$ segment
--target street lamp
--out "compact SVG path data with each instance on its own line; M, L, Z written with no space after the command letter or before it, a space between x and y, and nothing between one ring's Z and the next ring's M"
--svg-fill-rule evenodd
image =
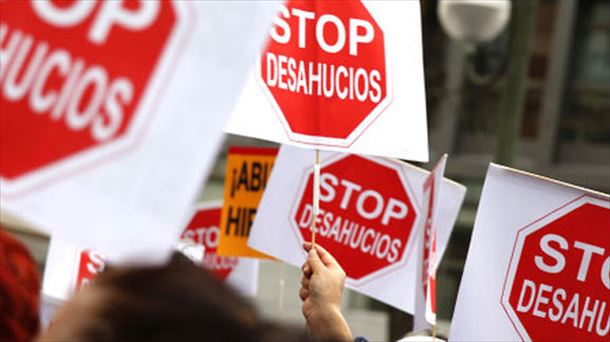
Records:
M512 3L508 0L439 0L438 14L441 25L448 35L457 40L465 43L471 61L477 45L493 40L503 31L512 15L506 64L501 76L504 81L504 93L499 107L498 130L495 158L496 162L507 165L513 164L515 158L526 88L531 39L534 34L537 9L537 0L522 0ZM476 77L473 79L486 82L476 82L482 85L495 77Z
M508 0L440 0L438 4L438 15L441 25L447 34L452 38L458 41L464 42L472 48L479 44L490 42L500 35L507 25L509 21L511 12L511 2Z
M503 74L506 61L503 57L499 64L495 63L496 67L491 70L484 67L485 73L479 70L481 66L486 65L491 57L490 52L495 51L489 49L489 45L483 46L499 37L506 27L511 17L511 2L507 0L439 0L437 12L441 26L450 38L459 43L466 53L467 60L465 72L467 79L477 86L488 86L494 83Z

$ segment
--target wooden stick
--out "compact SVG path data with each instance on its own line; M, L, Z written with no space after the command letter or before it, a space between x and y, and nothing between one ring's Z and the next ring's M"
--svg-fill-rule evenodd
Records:
M316 235L317 229L316 224L316 220L318 216L319 212L320 183L320 150L316 148L315 155L314 173L313 190L313 213L311 227L311 235L312 233L311 240L312 244L315 245Z
M432 338L434 342L436 339L437 331L437 327L435 323L432 327Z

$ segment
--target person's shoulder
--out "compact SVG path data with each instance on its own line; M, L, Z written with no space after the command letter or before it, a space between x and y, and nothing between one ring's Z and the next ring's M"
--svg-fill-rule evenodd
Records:
M426 342L430 341L441 342L445 342L445 340L441 338L437 337L422 335L413 335L409 336L406 336L396 342Z

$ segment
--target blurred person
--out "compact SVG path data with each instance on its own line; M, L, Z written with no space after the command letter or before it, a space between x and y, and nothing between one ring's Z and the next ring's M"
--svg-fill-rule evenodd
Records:
M37 271L35 262L25 246L10 235L0 225L0 341L30 341L35 337L39 329L40 277Z
M436 341L437 342L444 342L448 340L446 335L433 332L431 328L419 331L415 331L407 333L404 337L398 340L397 342L428 342L428 341L432 342Z
M262 319L250 303L202 268L197 266L181 254L175 254L167 265L159 266L118 268L109 267L58 310L48 330L39 337L38 341L129 341L133 340L152 341L165 341L169 340L184 341L198 340L207 341L311 341L305 331L273 324Z
M350 328L341 312L341 301L346 274L334 257L320 245L313 245L309 242L304 242L303 247L308 254L307 259L302 266L303 275L299 295L302 301L302 312L306 320L309 331L318 338L331 338L343 341L354 341ZM360 337L355 341L366 341Z

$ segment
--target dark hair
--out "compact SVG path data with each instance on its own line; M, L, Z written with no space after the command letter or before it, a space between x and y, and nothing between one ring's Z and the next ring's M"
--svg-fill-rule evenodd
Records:
M253 306L246 300L222 283L215 277L180 254L175 254L168 266L119 269L110 268L95 279L91 286L103 291L103 301L90 323L81 328L78 337L89 341L114 341L129 340L164 341L172 340L181 341L197 340L222 341L305 341L310 340L303 330L282 327L266 322L260 318Z
M0 340L21 341L31 340L37 334L39 327L39 304L40 278L34 261L27 249L17 240L11 237L0 225Z

